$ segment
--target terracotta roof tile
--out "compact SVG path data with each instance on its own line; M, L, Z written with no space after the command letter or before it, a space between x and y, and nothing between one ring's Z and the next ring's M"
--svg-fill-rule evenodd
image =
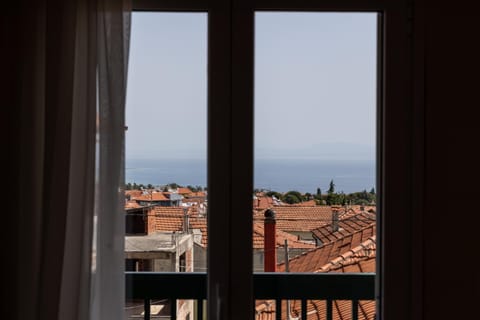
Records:
M348 252L330 261L317 272L325 273L334 272L340 273L359 272L375 272L375 264L376 250L375 237L371 237L362 243ZM326 309L326 302L318 300L309 300L307 303L307 319L311 320L316 319L325 319ZM333 319L351 319L351 301L345 301L337 300L333 302ZM358 319L371 320L375 319L375 301L359 301ZM299 301L293 301L291 304L292 314L300 314L301 308Z
M317 248L313 249L293 258L289 262L289 268L291 272L318 272L322 270L322 267L335 258L349 251L349 250L358 246L363 242L375 235L375 225L372 225L358 231ZM285 267L283 263L277 266L279 272L283 271Z
M181 207L169 207L155 206L153 212L155 220L155 231L171 231L169 232L178 231L183 231L184 213L185 208Z
M207 221L207 218L205 217L195 216L197 217L191 217L189 218L190 226L191 229L198 229L200 230L202 234L202 238L201 242L202 246L206 247L208 243Z
M307 206L304 207L300 206L286 206L276 206L272 208L276 214L276 222L277 230L296 232L307 232L325 225L331 223L332 217L332 210L330 206L313 206L315 207ZM254 220L259 221L263 221L264 217L264 212L254 212Z
M304 201L299 203L291 204L291 206L296 206L309 207L313 207L317 205L315 200L311 200L307 201Z
M177 189L177 193L183 195L187 194L191 194L193 192L188 188L184 187L180 187L178 188Z
M163 192L153 192L150 194L145 194L138 197L134 200L141 201L167 201L170 199L166 197Z
M375 213L350 211L339 216L338 227L338 231L334 231L333 228L332 223L326 224L312 231L314 237L318 239L322 243L326 243L331 242L344 237L347 235L359 230L361 230L376 223L376 218Z
M275 205L275 203L272 197L264 196L256 196L253 200L253 208L256 210L264 210L269 208Z
M200 191L198 192L192 192L187 195L186 194L186 198L202 197L206 197L207 196L206 192Z
M143 191L141 190L125 190L125 194L126 196L130 196L130 200L131 198L132 200L136 198L137 197L141 196L143 193Z
M304 241L298 240L298 236L296 236L280 230L276 230L276 247L283 247L286 239L288 241L288 245L290 248L307 249L312 249L316 247L313 243ZM254 222L253 227L253 249L264 249L264 242L265 236L264 231L264 227L263 223Z
M143 207L136 202L137 201L132 200L131 201L127 201L125 204L124 208L127 209L139 208Z
M374 235L347 252L327 262L323 267L318 270L306 270L309 272L319 272L323 273L334 272L339 272L343 273L350 272L375 272L375 247L376 247ZM307 300L307 320L326 320L326 314L327 306L326 301L316 300ZM332 320L352 319L351 308L351 301L335 300L332 306ZM258 301L256 309L256 320L275 320L275 303L272 299L267 301ZM358 314L358 319L365 320L374 320L376 310L375 301L359 301ZM301 317L301 303L297 300L291 300L290 304L291 316L296 317ZM286 320L286 302L282 301L282 319Z

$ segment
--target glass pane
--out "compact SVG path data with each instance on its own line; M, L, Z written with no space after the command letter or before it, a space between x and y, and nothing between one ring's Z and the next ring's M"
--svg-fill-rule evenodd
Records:
M377 82L377 13L333 13L257 12L255 18L255 160L253 205L254 271L326 273L375 272L376 194L375 186ZM288 308L292 318L300 317L301 307L299 301L283 301L282 318ZM307 310L310 318L315 313L325 315L326 301L308 301ZM256 304L258 314L275 312L275 301L258 300ZM360 306L370 319L375 312L374 301L361 301ZM333 307L351 312L350 301L334 301ZM344 314L338 316L347 319L352 315Z
M185 13L135 12L132 16L132 27L128 81L126 123L126 183L125 206L126 211L125 262L126 271L184 272L206 271L207 235L206 231L207 199L206 181L207 113L207 13ZM169 316L175 312L182 319L193 319L197 306L194 300L177 300L173 311L172 303L166 299L151 300L150 314L156 317ZM144 310L143 301L126 301L127 318L139 318Z

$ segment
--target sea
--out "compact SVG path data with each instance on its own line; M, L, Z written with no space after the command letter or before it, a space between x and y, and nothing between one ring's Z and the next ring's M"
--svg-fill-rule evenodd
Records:
M328 189L331 181L333 180L336 192L352 193L365 190L369 191L375 187L375 161L363 160L329 160L307 159L256 159L254 165L254 188L283 192L294 190L304 193L308 192L314 195L319 187L324 194ZM183 186L207 186L207 165L205 159L127 159L125 177L126 182L141 184L163 185L171 183L176 183Z

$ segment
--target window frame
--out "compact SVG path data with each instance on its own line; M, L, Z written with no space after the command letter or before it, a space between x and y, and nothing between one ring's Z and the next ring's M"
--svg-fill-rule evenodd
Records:
M414 269L420 262L421 249L414 245L414 240L419 239L421 230L418 226L422 200L422 161L421 140L415 141L415 135L422 131L421 111L414 108L413 48L412 11L408 0L322 0L133 0L133 11L208 12L208 187L209 193L208 304L210 319L242 319L253 318L252 229L252 217L243 213L252 211L251 194L253 187L253 168L254 12L260 11L375 12L379 13L378 27L377 172L377 268L376 281L377 315L379 319L393 319L420 318L420 310L413 307L414 298L420 297L421 285Z

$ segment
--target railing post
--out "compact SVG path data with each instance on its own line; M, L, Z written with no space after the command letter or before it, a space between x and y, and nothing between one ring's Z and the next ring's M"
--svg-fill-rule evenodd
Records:
M197 299L197 320L203 320L203 306L204 300L202 299Z
M144 320L150 320L150 310L151 310L150 306L151 306L150 300L151 299L148 298L144 299Z
M276 320L281 320L281 310L282 300L277 298L275 301L276 301L276 309L275 307Z
M358 300L352 300L352 320L358 320Z
M171 307L171 320L176 320L177 318L177 299L170 299Z
M333 305L332 307L333 301L331 299L327 299L329 300L326 300L327 308L327 320L332 320L333 316Z

